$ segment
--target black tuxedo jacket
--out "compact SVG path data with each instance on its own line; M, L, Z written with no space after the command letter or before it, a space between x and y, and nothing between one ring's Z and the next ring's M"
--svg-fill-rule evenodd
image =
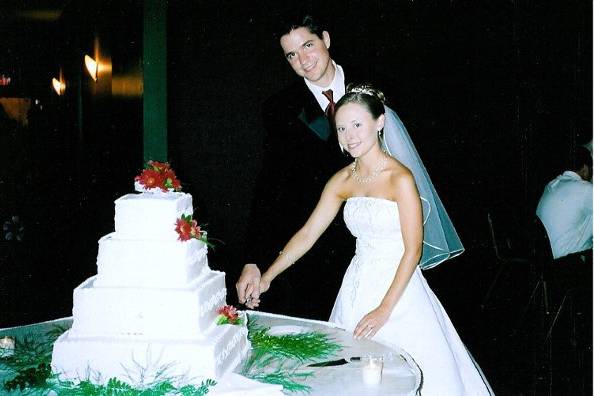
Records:
M318 103L303 81L299 80L270 98L262 106L263 124L266 132L262 168L256 184L246 239L247 247L245 261L257 263L263 271L271 264L293 234L304 225L319 199L324 186L331 176L353 160L340 151L336 136ZM311 250L292 266L274 280L270 290L262 296L261 310L324 320L328 319L344 273L354 253L354 238L348 233L340 212ZM345 68L347 82L370 82L365 79L357 79L360 74Z

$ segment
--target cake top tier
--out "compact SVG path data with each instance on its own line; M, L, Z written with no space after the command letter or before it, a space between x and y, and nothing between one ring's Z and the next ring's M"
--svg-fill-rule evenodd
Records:
M177 240L179 236L176 230L176 221L184 216L192 215L193 211L191 194L178 192L169 192L165 193L153 193L127 194L115 200L115 230L117 238L128 239Z
M142 194L126 194L115 201L115 237L120 239L149 240L177 240L179 235L176 231L177 221L193 214L192 199L191 195L181 192L181 184L169 164L164 162L148 161L145 167L135 179L135 190Z

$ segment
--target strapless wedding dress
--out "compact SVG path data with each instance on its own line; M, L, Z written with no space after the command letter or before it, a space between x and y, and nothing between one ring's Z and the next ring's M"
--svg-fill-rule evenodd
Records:
M421 394L425 396L489 395L493 392L478 366L466 349L444 309L428 285L419 267L413 274L406 289L387 322L372 339L386 345L400 347L411 355L422 371ZM344 209L344 219L347 226L356 239L356 252L346 272L331 315L330 320L350 331L354 329L361 318L379 305L393 280L404 250L397 203L389 200L367 197L352 197L347 200Z

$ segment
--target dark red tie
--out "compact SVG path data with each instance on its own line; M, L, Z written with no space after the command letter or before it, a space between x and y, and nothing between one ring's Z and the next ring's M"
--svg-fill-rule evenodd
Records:
M327 106L325 110L325 113L329 120L333 121L334 120L335 108L335 103L333 99L333 91L330 89L322 92L325 97L329 100L329 104Z

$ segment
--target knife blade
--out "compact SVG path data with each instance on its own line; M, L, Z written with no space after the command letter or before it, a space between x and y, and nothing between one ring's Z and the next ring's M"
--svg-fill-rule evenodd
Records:
M336 366L346 364L348 363L348 361L344 359L340 359L336 360L322 362L319 362L307 365L309 367L321 367Z

